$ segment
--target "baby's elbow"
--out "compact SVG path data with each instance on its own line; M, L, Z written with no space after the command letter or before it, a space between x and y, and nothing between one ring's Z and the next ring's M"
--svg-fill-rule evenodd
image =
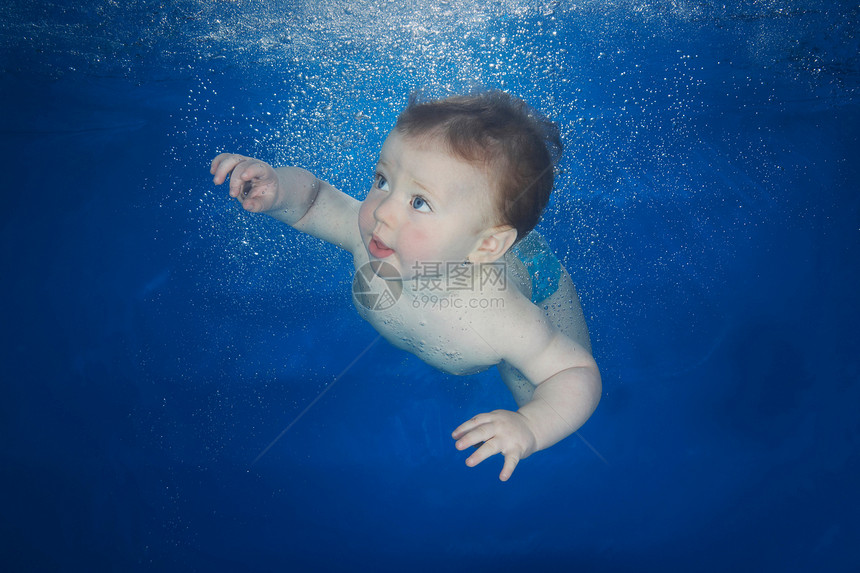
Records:
M587 393L591 408L592 413L597 407L602 395L602 381L600 372L595 362L586 368L588 372L587 381Z
M595 373L593 385L593 389L592 412L596 409L601 399L602 395L602 382L601 377L599 371L595 365Z
M567 370L570 387L577 397L577 400L583 409L587 417L591 415L597 407L602 395L602 384L601 375L597 365L589 355L588 361L574 366Z

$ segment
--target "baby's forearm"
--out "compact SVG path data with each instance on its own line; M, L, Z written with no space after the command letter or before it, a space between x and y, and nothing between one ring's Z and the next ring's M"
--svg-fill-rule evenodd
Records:
M535 390L531 401L521 407L518 412L527 418L536 440L536 451L547 448L573 433L583 425L595 410L601 395L601 380L597 365L569 368L560 372L538 385Z
M321 183L313 174L306 170L298 167L280 167L275 169L278 179L278 196L274 206L265 213L292 226L304 217L314 203L321 188Z

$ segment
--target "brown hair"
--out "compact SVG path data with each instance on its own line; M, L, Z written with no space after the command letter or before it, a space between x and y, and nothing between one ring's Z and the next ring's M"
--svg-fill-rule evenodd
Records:
M536 225L549 200L554 180L554 168L563 150L557 126L528 106L525 102L502 91L493 90L429 101L424 101L420 93L413 93L406 108L398 118L395 128L405 136L439 136L457 156L467 161L491 165L497 169L498 195L497 210L502 222L516 228L518 241L527 235Z

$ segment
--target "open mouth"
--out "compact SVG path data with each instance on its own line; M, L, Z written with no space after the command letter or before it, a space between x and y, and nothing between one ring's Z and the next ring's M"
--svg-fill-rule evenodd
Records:
M390 248L379 240L373 235L368 245L368 249L371 255L377 258L384 258L389 256L394 253L394 250Z

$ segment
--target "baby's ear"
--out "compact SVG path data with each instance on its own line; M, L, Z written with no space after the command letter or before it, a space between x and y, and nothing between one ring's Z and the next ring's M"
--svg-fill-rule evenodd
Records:
M512 227L506 225L491 228L486 231L483 238L477 247L468 257L469 261L475 263L488 263L493 262L501 258L513 244L517 237L517 231Z

